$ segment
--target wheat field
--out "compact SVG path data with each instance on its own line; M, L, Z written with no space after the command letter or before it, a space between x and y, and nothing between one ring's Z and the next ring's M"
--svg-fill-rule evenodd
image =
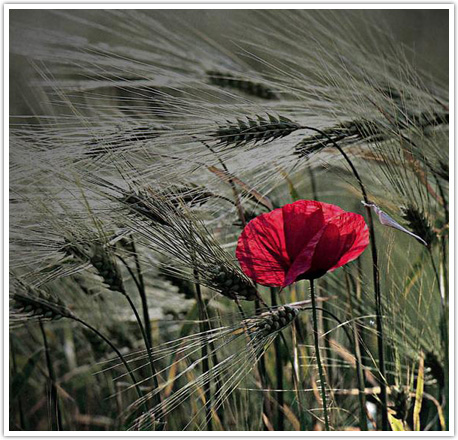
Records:
M187 11L127 9L83 10L57 9L37 11L10 11L9 239L9 431L236 431L449 431L449 125L448 50L448 10L429 11L321 10L275 10ZM416 33L406 45L395 30L401 21L431 16L430 32L422 41Z

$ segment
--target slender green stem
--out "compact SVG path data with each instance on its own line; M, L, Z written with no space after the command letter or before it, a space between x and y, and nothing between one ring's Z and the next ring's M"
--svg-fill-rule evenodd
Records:
M353 307L351 297L351 292L349 280L349 275L347 272L346 274L347 294L348 298L349 312L352 323L354 347L354 354L356 362L356 367L359 396L360 421L360 431L366 431L367 427L366 406L364 390L365 388L364 377L362 367L361 352L359 340L359 334L357 322L355 321Z
M144 315L145 319L145 324L149 329L149 336L143 325L136 307L129 295L127 293L124 287L121 287L122 293L126 298L134 314L144 340L152 376L153 384L156 389L160 388L154 362L152 355L151 334L151 330L148 311ZM146 297L144 286L142 288L142 279L136 277L132 270L123 257L119 255L117 256L129 272L135 283L140 294L140 296L145 295L145 302L142 302L144 314L147 308ZM154 400L155 405L161 405L162 402L160 393L155 393ZM162 416L162 406L159 413L160 417Z
M27 430L24 414L22 403L22 399L20 395L17 398L17 402L19 418L19 426L20 430ZM12 361L12 365L13 377L17 374L17 370L16 351L15 346L14 339L13 335L10 335L10 344Z
M57 391L55 374L50 355L50 351L43 323L40 318L39 324L43 340L45 351L45 355L49 378L50 391L51 401L51 431L60 431L62 427L62 422Z
M142 304L143 317L144 321L146 336L151 349L153 345L151 324L148 307L145 285L139 259L136 250L135 242L131 236L131 243L132 251L134 259L139 283L138 288Z
M310 288L312 304L313 328L315 348L318 369L322 402L325 428L326 431L329 431L329 422L328 418L327 405L325 383L320 353L319 346L319 339L318 326L317 311L315 295L314 286L314 281L310 279Z
M281 351L280 338L277 337L274 342L275 354L275 366L277 382L276 386L279 391L277 393L277 401L278 405L277 409L277 430L282 431L284 430L284 406L283 383L283 364L281 355ZM271 298L271 306L275 306L277 305L275 288L270 288Z
M114 344L105 336L99 331L91 325L83 320L79 318L74 316L75 317L70 318L87 328L95 334L111 347L112 350L114 351L125 367L132 381L138 395L139 399L143 399L143 395L139 387L138 382L132 370L127 362L124 357ZM149 410L143 402L143 406L145 413Z
M440 276L433 256L432 249L428 246L428 250L430 257L440 296L441 311L440 322L440 328L442 343L442 349L444 353L444 386L443 393L445 401L445 416L447 428L448 429L449 416L448 412L449 402L449 350L448 323L448 303L445 297L445 293L441 284Z
M200 284L196 281L195 286L196 300L198 305L199 323L199 330L201 333L209 331L208 321L206 315L206 308L202 298ZM207 382L204 385L206 424L206 430L211 431L213 430L211 405L211 381L209 377ZM203 360L202 365L202 374L209 374L210 370L208 351L208 345L206 341L202 341L201 354Z
M262 389L267 390L269 386L268 381L267 371L266 367L265 354L262 354L259 359L258 364L258 371L261 383ZM263 407L263 413L267 416L268 420L272 418L272 412L268 390L266 393L262 393ZM255 315L259 314L261 310L261 305L259 299L255 299L254 308L255 306ZM268 427L263 418L262 418L264 430L268 430Z
M310 180L313 198L313 200L318 201L318 197L316 181L314 170L310 168L309 170Z
M371 250L373 273L373 280L375 297L376 315L377 339L379 363L379 368L380 372L379 377L381 392L380 394L382 406L382 431L389 431L388 418L387 387L386 382L386 373L384 347L383 314L383 308L380 284L380 277L374 225L371 208L366 205L366 211L370 236ZM327 134L321 130L311 127L305 126L301 128L314 131L327 138L345 159L358 183L365 203L370 204L365 187L357 170L348 156L342 148Z
M220 163L226 173L228 178L228 182L231 187L234 196L236 209L237 209L238 215L243 227L245 227L246 223L243 207L236 187L229 171L225 163L214 150L214 149L205 142L201 141L205 147L211 151L215 156Z
M123 296L125 296L134 314L136 319L146 346L147 350L148 357L153 378L156 389L158 386L156 372L154 364L152 357L151 348L149 344L149 340L148 338L141 319L137 309L135 305L129 295L125 291Z
M440 268L443 281L444 297L444 301L442 325L444 327L443 334L445 349L446 362L445 367L445 381L444 385L445 399L445 407L444 409L446 425L447 430L449 426L449 343L448 334L449 328L448 324L449 310L448 291L447 264L447 250L445 237L441 237L441 245L442 259Z

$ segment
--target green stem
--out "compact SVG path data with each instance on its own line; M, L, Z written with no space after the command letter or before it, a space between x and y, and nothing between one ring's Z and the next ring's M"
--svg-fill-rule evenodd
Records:
M432 249L428 246L428 250L431 260L431 262L438 286L440 297L441 310L440 323L440 328L442 343L442 349L445 355L444 362L444 387L443 391L445 402L444 414L446 421L447 428L448 430L449 414L449 364L449 348L448 325L448 302L446 301L445 294L442 289L441 284L440 276L435 263Z
M196 300L198 305L199 323L199 330L201 333L209 331L208 321L206 315L206 308L202 298L200 284L196 281L195 286ZM211 431L213 430L211 406L211 381L209 377L207 382L204 384L205 406L206 430ZM206 341L202 341L201 354L203 360L202 365L202 370L203 374L209 374L210 370L208 351L208 345Z
M95 334L111 347L111 348L116 354L119 358L125 367L132 381L138 395L139 399L143 399L143 395L139 387L138 383L134 374L132 370L127 362L121 353L112 342L99 331L91 325L83 320L77 317L73 316L71 319L81 324L87 328ZM143 403L143 407L145 412L149 411L145 403Z
M148 358L150 366L152 376L153 384L156 390L159 390L159 385L155 367L154 362L152 355L152 349L149 343L149 339L148 339L140 317L135 305L129 295L124 290L123 294L126 298L134 314L141 332L147 349ZM154 394L154 404L156 407L159 406L158 417L161 421L163 419L163 415L162 402L161 397L159 392ZM158 426L162 430L163 426L162 424Z
M50 351L43 323L40 318L39 324L43 340L45 351L45 355L49 378L50 391L51 401L51 431L60 431L62 427L62 422L57 391L55 374L50 355Z
M153 358L152 356L151 331L149 316L147 309L146 297L144 287L142 287L142 279L136 277L132 270L123 257L119 255L117 256L129 272L135 283L140 294L140 296L145 295L145 302L142 301L143 309L145 320L145 325L147 325L149 329L149 338L148 333L145 329L136 307L129 295L127 293L124 287L121 288L121 292L126 298L135 316L137 323L142 335L145 345L151 371L154 388L159 390L159 385ZM160 393L156 393L154 397L154 404L157 406L162 404ZM162 418L162 407L160 407L159 418ZM146 308L146 315L145 312L145 306Z
M277 401L278 405L277 418L277 430L284 431L284 411L283 406L284 406L283 383L283 364L281 356L280 338L277 337L274 342L275 354L275 366L276 372L277 382L276 386L279 391L277 393ZM270 288L271 296L271 306L275 307L277 305L275 288Z
M322 402L324 419L325 429L327 431L329 431L329 423L327 409L327 405L325 383L320 353L319 346L319 341L318 324L316 303L314 287L314 282L312 278L310 281L310 288L312 304L313 328L315 349L318 369Z
M22 403L22 399L20 395L17 398L18 411L19 417L19 426L20 430L27 430ZM14 377L17 373L17 368L16 353L14 340L13 335L10 335L10 342L12 361L12 368Z
M267 390L269 385L268 382L267 370L266 369L265 354L262 354L259 359L258 364L258 371L261 383L262 390ZM270 403L269 392L267 391L264 393L262 393L263 412L269 420L272 418L272 412ZM261 305L259 299L255 299L255 304L254 302L255 310L255 315L260 314L261 309ZM262 417L262 421L264 430L268 430L268 427L263 418Z
M153 345L151 323L149 313L146 292L145 285L141 268L135 244L131 236L131 245L136 268L139 283L138 288L142 304L143 317L147 339L150 349Z
M360 421L360 431L367 431L367 420L365 408L366 408L365 395L364 393L365 389L364 377L362 367L361 352L359 340L359 335L358 326L354 318L354 314L352 302L351 297L351 292L349 280L349 275L350 274L346 273L346 279L348 299L349 310L350 318L352 323L354 347L354 353L356 364L357 380L358 384L359 396Z
M311 127L305 126L301 128L314 131L327 138L345 159L358 183L366 206L366 211L370 236L371 250L373 273L373 280L375 297L376 315L377 339L379 363L379 371L380 369L379 379L381 391L380 395L382 406L382 431L389 431L388 418L387 387L386 382L386 372L384 350L383 313L383 307L381 295L380 280L374 223L370 206L367 206L370 202L367 195L366 189L358 172L350 159L343 149L326 133L318 129Z

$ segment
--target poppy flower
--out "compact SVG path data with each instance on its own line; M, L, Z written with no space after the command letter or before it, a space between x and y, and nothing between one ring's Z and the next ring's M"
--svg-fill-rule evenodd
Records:
M236 255L244 273L260 285L284 287L303 279L315 279L357 258L365 249L369 242L369 232L363 217L358 214L344 211L339 206L315 201L300 200L256 217L247 224L238 240Z

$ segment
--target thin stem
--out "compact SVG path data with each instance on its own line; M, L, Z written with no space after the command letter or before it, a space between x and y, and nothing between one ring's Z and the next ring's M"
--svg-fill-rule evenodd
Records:
M200 283L196 282L195 285L196 300L198 305L199 323L199 330L201 333L209 331L208 321L206 318L206 308L202 298ZM210 407L211 397L211 381L209 376L209 380L204 385L205 407L206 426L206 430L213 431L211 405ZM208 351L208 344L204 339L201 346L202 366L202 374L208 374L210 370ZM195 274L196 278L197 280L197 274Z
M351 169L353 174L357 181L361 191L365 205L370 236L371 250L373 273L373 280L375 297L376 315L377 339L379 363L379 371L380 369L379 379L381 391L380 395L382 406L382 431L389 431L388 418L387 387L386 382L386 372L384 354L383 310L382 297L381 299L380 277L377 252L374 223L370 206L366 206L370 203L366 190L361 178L357 170L348 156L345 152L329 135L322 131L312 127L305 126L301 128L317 132L328 139L343 157Z
M284 431L284 412L283 405L284 407L283 384L283 364L281 356L280 338L277 337L274 342L275 354L275 368L276 372L277 382L276 386L279 391L277 393L277 401L278 405L277 418L277 430ZM275 306L277 305L275 288L270 288L271 296L271 306Z
M258 370L260 378L262 389L267 390L268 388L269 384L268 383L268 379L266 367L265 354L263 353L260 357L258 363ZM272 413L269 396L269 392L267 391L266 393L262 393L263 405L263 411L266 416L270 419L272 418ZM255 299L255 314L258 315L261 310L261 305L259 299ZM264 430L268 430L268 427L263 418L262 417L263 422Z
M88 323L77 317L72 317L73 320L81 324L87 328L95 334L111 347L111 348L116 354L119 358L125 367L132 381L138 395L139 399L143 399L143 395L139 387L138 383L134 374L132 370L127 362L121 353L112 342L99 331ZM143 402L144 411L147 413L148 409Z
M359 341L359 334L357 322L354 319L354 314L352 302L351 297L351 292L349 280L349 275L350 274L346 273L346 278L348 301L350 318L352 322L353 333L354 347L354 354L356 362L356 367L358 387L359 392L360 426L360 431L366 431L367 429L366 405L364 391L365 387L363 371L362 370L361 351Z
M136 307L129 295L127 293L124 287L121 287L122 293L126 298L135 316L138 326L140 329L146 348L154 387L158 390L159 385L153 358L152 355L151 334L151 330L148 311L146 310L147 321L144 322L149 324L149 329L150 338L144 327ZM137 279L137 278L130 267L121 255L117 256L129 272L135 283L142 297L142 292L145 293L144 284L142 288L142 278ZM160 405L162 401L161 398L160 393L156 393L154 397L155 405ZM160 418L162 415L162 407L160 407ZM142 298L142 304L147 307L147 302L145 305ZM145 302L146 300L146 294L145 296ZM143 310L145 313L145 308Z
M440 298L441 309L440 326L441 336L443 348L442 349L445 355L444 362L444 386L443 391L445 402L445 415L447 428L448 430L448 422L449 416L448 412L449 392L449 348L448 325L448 302L446 301L445 294L442 289L440 276L435 263L432 249L428 246L428 251L438 287Z
M158 378L157 376L153 358L152 355L152 350L140 317L135 305L129 295L124 291L123 294L126 298L134 314L143 337L147 350L148 358L150 366L154 388L158 390L159 388ZM155 406L159 406L159 419L163 418L162 402L161 397L158 391L154 396L154 402ZM160 425L161 430L162 429L163 425Z
M148 307L146 292L143 276L135 244L133 239L131 236L131 245L134 259L137 273L139 282L138 290L141 298L145 330L150 348L153 346L151 324Z
M332 388L333 380L333 364L334 360L333 356L333 352L331 349L329 331L329 321L323 319L323 313L321 313L320 319L325 336L324 341L325 345L326 353L328 353L328 361L330 365L327 371L327 374L330 387ZM318 201L318 193L316 180L314 171L311 167L309 170L313 200ZM317 287L317 291L321 288L324 293L327 289L327 283L325 279L322 279ZM327 302L323 302L323 309L327 310L328 308Z
M55 374L50 355L50 351L48 343L47 338L42 320L40 318L39 324L43 340L45 351L45 355L49 378L50 391L51 401L51 430L56 431L60 431L62 426L61 416L57 391Z
M444 411L445 415L446 429L448 429L449 425L449 362L448 325L448 316L449 307L448 294L449 290L448 286L447 269L447 250L445 237L441 237L441 244L442 260L440 266L440 271L443 282L444 296L444 302L443 313L442 311L444 317L443 322L444 329L443 334L447 337L444 341L446 357L444 390L445 392L445 406Z
M327 409L327 405L325 385L324 377L319 347L319 341L318 324L316 303L314 287L314 281L310 279L310 288L312 304L313 326L314 339L316 356L319 376L321 393L322 402L325 428L326 431L329 431L329 423Z
M19 395L17 398L18 411L19 417L19 428L22 430L27 430L24 415L21 396ZM14 377L17 373L17 368L16 353L14 339L13 335L10 335L10 342L12 361L12 368Z

